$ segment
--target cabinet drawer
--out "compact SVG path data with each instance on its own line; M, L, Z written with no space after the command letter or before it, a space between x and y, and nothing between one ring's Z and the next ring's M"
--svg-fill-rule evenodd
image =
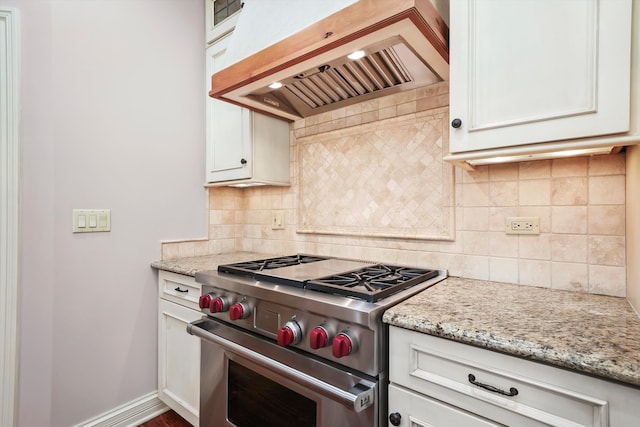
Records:
M200 310L198 303L201 292L201 285L195 281L193 277L165 271L159 271L159 294L160 298L172 301L195 310Z
M417 394L396 386L390 384L389 389L389 415L396 413L400 415L400 422L399 426L412 427L498 427L500 425L476 416L460 409L446 404L422 395ZM391 422L388 427L392 427Z
M523 368L511 369L510 360L515 358L430 336L392 327L390 338L391 358L390 381L507 425L530 426L576 426L603 427L608 426L609 403L605 400L584 394L581 388L572 390L546 380L541 380L536 371L538 367L534 362L517 361L529 364Z

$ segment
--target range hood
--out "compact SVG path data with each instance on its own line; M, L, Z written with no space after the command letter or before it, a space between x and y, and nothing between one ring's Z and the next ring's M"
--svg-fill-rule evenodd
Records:
M319 21L261 50L214 73L209 96L286 120L291 121L406 90L448 80L448 26L429 0L395 0L391 2L375 0L360 0ZM358 51L360 58L349 59L348 55ZM242 30L239 20L236 31ZM233 34L238 40L243 34ZM244 9L239 19L243 19Z

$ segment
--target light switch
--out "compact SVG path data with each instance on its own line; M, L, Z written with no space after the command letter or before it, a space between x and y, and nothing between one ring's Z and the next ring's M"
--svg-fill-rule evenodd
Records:
M107 227L108 223L108 218L107 214L99 214L98 217L98 227L103 228Z
M110 209L73 209L73 232L76 233L99 232L106 232L110 231Z

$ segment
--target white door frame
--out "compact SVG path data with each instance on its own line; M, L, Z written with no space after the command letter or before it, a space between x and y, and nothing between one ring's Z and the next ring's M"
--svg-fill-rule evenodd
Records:
M20 156L19 137L20 108L19 97L19 71L18 10L14 8L2 8L0 10L0 343L3 347L0 351L0 426L15 426L17 422L18 318L19 233L19 160Z

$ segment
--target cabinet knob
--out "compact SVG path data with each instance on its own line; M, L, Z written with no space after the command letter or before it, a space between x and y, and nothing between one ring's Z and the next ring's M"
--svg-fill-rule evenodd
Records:
M457 118L456 118L452 120L451 125L454 128L460 128L462 124L462 123L461 119Z
M243 158L240 160L241 165L242 164L243 165L247 164L247 160Z
M389 419L390 423L394 426L399 426L401 423L401 414L397 412L396 412L389 414Z

